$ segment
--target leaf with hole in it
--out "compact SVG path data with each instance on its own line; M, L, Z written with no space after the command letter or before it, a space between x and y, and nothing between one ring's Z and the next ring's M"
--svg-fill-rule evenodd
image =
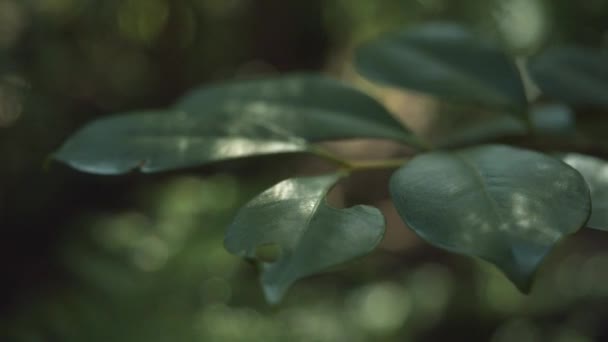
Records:
M183 99L172 110L138 112L101 119L86 126L69 139L53 157L83 171L104 174L119 174L138 168L145 172L155 172L205 164L216 161L267 154L316 151L310 144L317 141L353 138L370 138L389 139L416 144L416 140L410 131L393 118L383 106L367 95L338 81L314 75L294 75L284 77L228 83L195 91Z
M272 303L277 303L292 284L297 280L371 252L382 239L385 224L383 216L378 209L364 205L360 205L345 209L337 209L328 205L325 198L327 193L342 176L336 174L322 176L290 179L279 183L262 193L241 209L226 233L225 244L228 251L239 256L258 259L262 265L261 281L267 300ZM276 260L268 262L268 254L274 254Z
M581 106L608 107L608 54L603 51L587 48L569 46L550 49L536 57L532 58L528 65L529 73L544 94L558 100L569 104Z
M414 231L431 244L453 252L482 258L496 265L525 293L529 290L534 273L543 259L562 237L575 232L583 226L589 217L591 206L588 188L582 176L575 170L559 160L540 153L499 145L488 145L452 152L437 152L420 155L414 158L391 177L390 186L391 196L401 217Z
M431 94L447 100L462 102L472 102L477 104L511 110L523 117L527 104L527 100L519 72L513 61L495 45L476 37L460 25L445 23L431 23L382 36L360 47L356 53L356 67L363 76L377 82Z
M608 162L601 159L585 155L574 153L569 153L562 156L562 160L580 172L585 179L589 187L591 195L592 209L591 217L587 223L588 227L600 230L608 231Z

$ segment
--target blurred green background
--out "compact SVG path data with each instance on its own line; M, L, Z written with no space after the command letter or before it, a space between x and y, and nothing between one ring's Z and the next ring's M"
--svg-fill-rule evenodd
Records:
M265 305L254 267L224 251L222 243L223 231L237 207L280 178L319 162L296 157L260 158L174 173L104 177L82 174L48 161L49 156L75 129L97 117L127 110L167 106L194 86L220 80L299 70L321 71L349 79L349 55L356 44L386 30L431 20L455 20L501 42L513 55L528 56L550 45L566 43L600 46L608 44L608 1L600 0L179 0L0 0L0 311L0 341L438 341L448 339L471 341L608 341L608 240L603 233L584 230L562 244L545 264L531 296L521 296L503 276L484 263L440 252L408 235L388 234L383 248L370 257L296 284L280 307ZM387 175L372 175L381 180L354 184L362 188L380 185Z

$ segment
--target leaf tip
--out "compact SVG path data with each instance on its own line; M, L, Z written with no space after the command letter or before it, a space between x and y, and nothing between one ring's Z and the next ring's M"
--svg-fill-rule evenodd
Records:
M263 281L262 283L264 295L267 302L271 305L279 305L285 295L290 284L270 284Z
M541 265L551 250L551 246L533 246L517 244L511 247L511 262L507 263L496 263L496 264L510 281L517 287L520 292L527 295L531 292L537 273Z

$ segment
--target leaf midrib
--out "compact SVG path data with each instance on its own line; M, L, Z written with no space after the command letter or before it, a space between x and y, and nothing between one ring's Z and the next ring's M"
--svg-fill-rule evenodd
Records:
M460 160L465 167L469 169L473 175L473 177L479 185L482 190L482 194L487 200L489 202L493 212L497 219L502 223L507 224L503 217L498 206L498 204L490 194L487 189L486 184L479 170L472 161L461 153L458 154L455 154L456 159Z
M337 176L334 176L331 182L329 185L325 185L318 196L303 197L303 199L310 198L314 198L315 203L307 218L302 226L303 228L298 234L296 240L295 238L296 243L294 246L293 251L297 251L299 247L304 236L310 231L310 227L311 223L317 212L320 205L326 197L327 193L332 186L337 182L338 178ZM278 272L279 276L276 280L276 283L284 283L284 279L290 279L286 276L292 274L292 269L288 267L287 272ZM291 262L293 261L293 257L296 253L291 253L287 259Z

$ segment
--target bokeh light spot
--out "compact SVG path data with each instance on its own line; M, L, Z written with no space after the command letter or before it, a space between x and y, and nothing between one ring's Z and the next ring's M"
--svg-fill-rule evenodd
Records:
M351 314L356 323L371 333L379 335L387 335L394 332L400 328L409 317L412 311L412 300L409 293L405 287L393 282L383 282L358 289L349 297L349 304L351 308Z
M158 37L165 27L168 21L170 8L165 0L124 0L118 10L117 15L118 26L121 33L127 38L139 43L148 44L154 41Z

